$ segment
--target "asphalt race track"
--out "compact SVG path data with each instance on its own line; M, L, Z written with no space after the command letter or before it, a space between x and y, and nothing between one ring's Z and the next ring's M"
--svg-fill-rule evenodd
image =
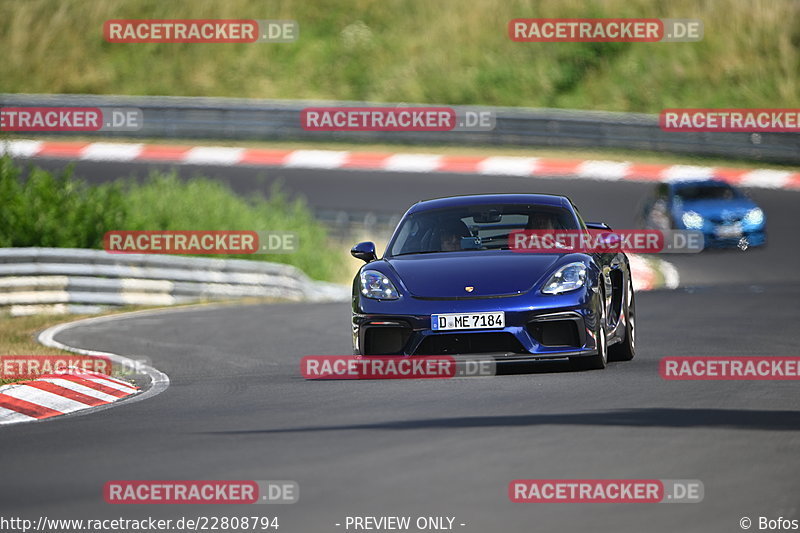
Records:
M796 214L800 193L757 189L750 192L768 215L769 244L765 249L712 251L693 256L667 256L679 270L684 290L641 293L637 296L638 352L634 362L612 364L603 371L569 372L560 362L536 366L529 372L484 379L308 382L299 377L300 358L306 355L350 353L348 304L291 304L217 307L167 312L66 330L56 340L75 346L148 358L171 378L170 388L154 398L87 415L9 427L0 431L4 481L0 489L0 506L17 516L74 518L278 515L282 532L341 532L346 515L454 516L457 532L679 531L738 532L740 517L799 518L800 401L795 381L710 382L664 381L657 372L660 357L674 355L800 355L800 276ZM313 208L358 209L374 205L394 214L421 198L476 192L555 192L570 195L588 220L603 220L616 228L632 227L635 207L651 185L600 181L459 175L204 167L203 174L228 180L239 193L267 190L271 181L282 177L288 190L306 195ZM296 480L300 487L300 501L293 505L251 506L116 506L103 503L102 488L107 481L129 479L221 479ZM513 504L507 497L508 482L519 478L700 479L705 487L705 501L694 504ZM77 163L77 174L92 180L146 174L147 165ZM178 167L183 176L201 170L196 167ZM41 165L53 169L60 161L40 160Z

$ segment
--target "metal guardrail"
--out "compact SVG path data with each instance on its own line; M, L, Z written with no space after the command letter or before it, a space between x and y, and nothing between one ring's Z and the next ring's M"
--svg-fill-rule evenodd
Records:
M0 248L0 307L6 307L12 315L31 314L46 312L96 312L107 306L136 305L171 305L196 301L248 297L274 297L298 301L342 301L350 298L350 287L314 281L297 268L287 265L257 261L187 257L141 254L110 254L104 251L62 248Z
M390 214L381 212L345 210L314 210L314 218L325 226L329 235L337 239L347 241L363 237L382 240L388 240L402 217L402 213L396 213Z
M665 132L660 129L656 115L499 107L452 106L458 111L494 111L497 125L493 131L405 132L331 132L305 131L301 126L300 113L305 107L327 105L346 106L407 105L411 104L382 104L354 102L283 101L227 98L0 94L0 106L78 106L136 108L143 110L144 127L136 132L94 132L95 135L146 138L289 140L408 143L412 144L509 145L569 148L606 148L640 150L767 161L792 164L800 162L800 133L731 133Z

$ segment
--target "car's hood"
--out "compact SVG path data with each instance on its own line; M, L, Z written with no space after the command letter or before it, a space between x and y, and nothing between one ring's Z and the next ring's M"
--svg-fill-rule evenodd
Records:
M737 198L739 199L725 200L716 199L708 200L700 200L684 201L680 208L682 212L693 211L701 215L706 217L719 215L720 216L730 215L735 216L742 216L757 205L751 200L747 198Z
M405 287L413 296L433 298L484 297L519 294L529 291L546 275L550 274L560 255L512 252L513 251L485 251L451 252L393 257L387 260ZM473 287L472 292L468 291L466 287Z

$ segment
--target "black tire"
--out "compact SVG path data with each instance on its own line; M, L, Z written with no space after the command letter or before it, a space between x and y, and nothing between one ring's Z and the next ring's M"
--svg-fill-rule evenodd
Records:
M635 355L636 321L635 318L635 298L632 283L629 278L628 295L628 300L625 313L626 321L625 337L622 341L608 348L608 359L611 361L629 361L633 359Z
M601 303L600 308L600 316L598 328L596 334L598 341L598 353L592 356L571 358L570 360L574 367L580 370L600 370L606 367L608 360L608 349L606 335L606 315L604 291L601 288L600 295L600 299Z

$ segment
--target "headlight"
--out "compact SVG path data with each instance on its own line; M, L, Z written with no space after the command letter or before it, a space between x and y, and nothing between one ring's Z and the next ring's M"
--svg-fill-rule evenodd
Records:
M701 215L693 211L686 211L682 216L682 221L686 229L702 229L704 220Z
M759 208L754 208L747 212L744 218L744 223L748 225L756 226L761 225L764 221L764 215L763 211Z
M542 293L547 294L558 294L572 291L584 286L586 279L586 267L583 263L578 262L565 265L558 270L551 276L542 289Z
M386 300L393 300L399 298L398 292L390 279L380 272L373 270L366 270L361 272L360 276L361 286L361 291L362 295L368 298Z

